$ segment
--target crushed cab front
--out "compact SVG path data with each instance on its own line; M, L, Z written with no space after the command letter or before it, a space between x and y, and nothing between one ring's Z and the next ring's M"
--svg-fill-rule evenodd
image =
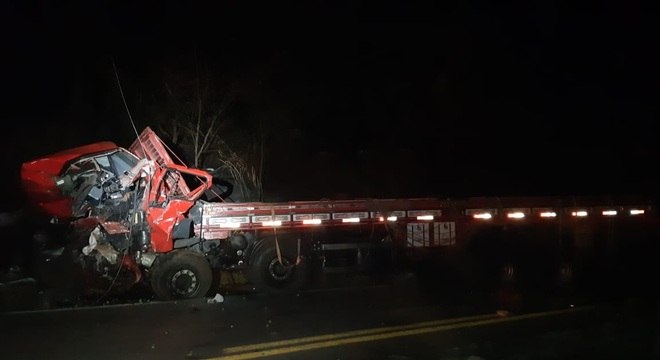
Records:
M23 189L26 195L31 202L49 215L61 218L68 218L72 217L72 198L64 194L58 186L57 183L59 177L73 161L80 158L91 154L107 152L119 148L114 142L99 142L55 153L23 164L21 170L21 180Z

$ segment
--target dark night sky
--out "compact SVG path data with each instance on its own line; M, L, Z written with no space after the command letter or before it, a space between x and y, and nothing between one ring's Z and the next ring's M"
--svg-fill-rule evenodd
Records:
M282 129L270 141L265 190L274 198L283 200L354 197L499 195L610 194L638 192L654 194L659 178L655 173L660 151L653 125L659 114L655 103L658 75L650 13L631 2L598 2L592 5L540 0L511 2L461 1L430 4L415 2L348 2L314 1L302 7L274 2L268 5L238 1L212 6L188 6L187 2L127 1L89 2L86 6L61 5L54 1L7 1L1 6L4 40L3 106L0 112L5 127L1 154L8 185L15 184L21 162L54 151L99 140L112 140L128 146L132 132L113 78L111 59L116 60L138 127L150 123L140 101L160 80L158 70L177 59L195 57L215 71L248 84L240 99L241 116L262 118Z

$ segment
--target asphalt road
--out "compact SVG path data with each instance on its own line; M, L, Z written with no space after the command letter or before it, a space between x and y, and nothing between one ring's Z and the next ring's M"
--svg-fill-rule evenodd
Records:
M403 279L398 284L385 286L363 286L340 289L320 289L275 297L252 294L226 296L222 303L209 303L205 300L133 304L0 314L0 359L242 359L265 358L290 359L473 359L660 358L660 317L657 299L649 297L622 298L605 302L594 299L527 294L512 290L450 297L419 292L413 279Z

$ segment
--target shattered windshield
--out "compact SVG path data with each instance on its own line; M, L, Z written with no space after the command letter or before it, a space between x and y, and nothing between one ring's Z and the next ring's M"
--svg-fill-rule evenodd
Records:
M79 160L72 164L56 182L61 191L73 199L73 214L79 216L88 211L90 206L100 205L106 199L115 199L121 197L122 186L119 179L130 171L138 162L137 158L123 149L119 149L110 153L97 155Z
M101 171L114 176L118 176L127 172L137 164L138 160L135 156L123 150L118 150L112 153L96 156L92 158L86 158L78 161L70 165L68 169L64 172L64 176L68 175L75 178L86 172L95 171Z
M114 167L116 175L125 174L136 165L138 161L136 157L129 153L121 150L114 153L109 156L112 163Z
M65 175L69 175L73 177L78 176L84 173L91 171L97 171L98 169L97 165L95 161L91 159L85 159L77 162L71 165L65 173Z

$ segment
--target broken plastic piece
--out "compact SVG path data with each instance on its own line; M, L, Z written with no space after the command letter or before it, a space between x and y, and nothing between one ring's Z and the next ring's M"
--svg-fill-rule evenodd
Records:
M97 226L91 233L89 237L89 245L84 247L83 247L82 251L84 255L88 255L95 249L101 238L102 237L101 230L100 226Z
M224 302L224 298L221 294L217 293L216 294L213 298L207 300L207 303L220 303Z

